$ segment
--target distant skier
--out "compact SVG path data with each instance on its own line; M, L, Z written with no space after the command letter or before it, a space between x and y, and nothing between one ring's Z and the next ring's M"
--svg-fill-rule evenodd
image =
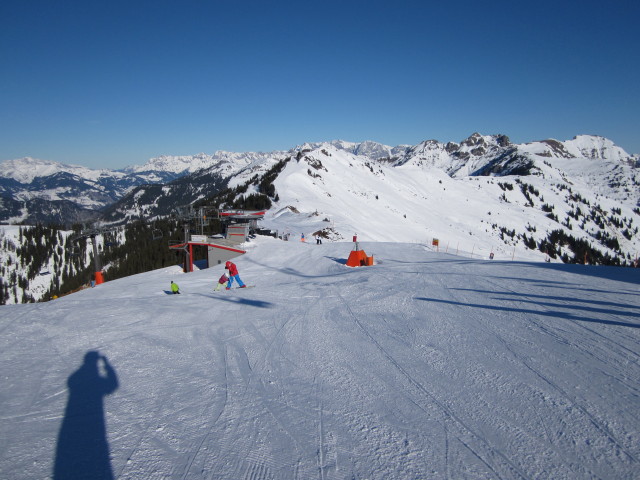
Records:
M303 233L301 233L301 242L305 242L305 234Z
M227 261L225 265L225 269L227 270L227 274L229 278L226 290L230 290L234 280L239 284L239 288L246 288L246 285L242 281L239 275L237 267L233 262Z
M229 278L226 273L223 273L219 280L217 285L215 289L215 291L218 291L228 282Z
M171 290L173 294L180 294L179 287L177 284L172 281L171 282Z
M322 239L320 235L317 235L316 238L316 244L318 245L322 244Z

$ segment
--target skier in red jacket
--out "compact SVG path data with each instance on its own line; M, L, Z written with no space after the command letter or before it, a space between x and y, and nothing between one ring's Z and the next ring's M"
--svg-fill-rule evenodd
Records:
M228 275L229 279L226 290L230 290L234 280L239 284L239 288L246 288L246 285L242 281L239 275L237 267L232 261L226 261L225 268L228 272L227 277Z

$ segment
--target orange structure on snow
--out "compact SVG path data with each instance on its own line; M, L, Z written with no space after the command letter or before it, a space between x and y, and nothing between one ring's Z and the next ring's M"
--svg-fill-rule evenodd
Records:
M356 244L355 249L351 251L348 259L346 265L351 267L368 266L372 266L374 261L374 257L372 256L368 257L364 251L359 249L357 243Z

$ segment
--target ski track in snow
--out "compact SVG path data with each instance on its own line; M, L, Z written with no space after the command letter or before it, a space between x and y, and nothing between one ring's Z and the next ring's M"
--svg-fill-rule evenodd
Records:
M638 277L631 280L627 269L589 270L566 266L470 260L432 252L417 244L360 244L376 249L376 266L352 269L343 265L352 243L329 243L319 246L259 238L244 257L237 258L243 280L256 284L256 289L212 293L220 268L183 274L173 267L112 282L45 304L7 306L0 309L0 374L5 386L0 395L0 477L16 479L45 478L51 475L59 426L65 414L66 378L77 369L86 351L98 350L108 358L118 374L120 388L104 399L104 416L115 479L348 479L485 478L510 479L635 478L640 467L640 329L640 295ZM176 278L184 294L172 296L162 292ZM620 272L620 279L595 276L600 272Z
M634 462L638 462L636 456L628 451L607 428L607 427L598 421L585 405L542 372L535 368L527 358L515 351L500 333L493 331L493 333L500 344L517 360L541 380L567 400L569 404L583 414L604 437ZM563 336L559 336L554 333L555 337L564 343L580 350L583 354L594 357L595 360L600 362L604 359L598 357L587 347L572 342ZM539 329L548 334L550 333L548 326L543 326L531 317L527 317L527 321L538 327ZM596 335L604 340L609 340L598 333L574 320L571 320L577 327L585 329L590 333ZM606 478L606 475L593 473L595 472L589 470L574 473L584 475L585 473L596 478ZM487 281L492 285L503 291L509 291L516 294L511 288L503 286L491 281ZM489 332L493 329L482 319L478 320L484 324L484 328ZM540 308L544 312L550 312L544 305ZM626 348L616 343L614 346L626 350ZM631 387L635 394L637 394L637 388ZM618 378L614 378L620 383L625 384ZM549 434L547 429L547 437L550 438ZM563 304L569 305L568 301ZM526 298L526 294L521 296ZM463 299L460 303L464 303Z
M443 426L448 436L450 429L446 427L446 423L454 423L463 431L457 435L457 439L467 448L489 469L491 474L504 479L504 475L499 474L496 470L486 459L486 457L497 457L507 465L508 472L510 476L516 475L523 478L528 478L524 473L505 456L502 452L487 444L482 437L478 434L449 408L446 404L435 396L419 381L406 371L380 343L374 338L353 313L345 300L345 306L356 324L390 362L398 370L405 376L410 385L429 398L442 412L444 416L443 421ZM470 435L482 447L486 447L487 451L484 455L479 453L471 448L461 437L464 434ZM417 399L411 398L417 406L424 410L419 404Z

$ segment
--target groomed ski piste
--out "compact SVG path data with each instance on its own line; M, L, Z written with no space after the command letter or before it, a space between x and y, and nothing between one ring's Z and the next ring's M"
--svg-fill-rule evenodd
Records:
M375 258L375 266L354 268L344 265L353 243L306 244L259 237L246 245L248 253L236 259L242 280L256 288L213 292L223 265L186 274L176 266L113 281L46 303L0 307L0 477L13 480L52 478L189 479L633 479L640 473L640 290L638 269L468 259L435 252L421 244L361 243L360 247ZM180 285L181 295L166 295L171 279Z

